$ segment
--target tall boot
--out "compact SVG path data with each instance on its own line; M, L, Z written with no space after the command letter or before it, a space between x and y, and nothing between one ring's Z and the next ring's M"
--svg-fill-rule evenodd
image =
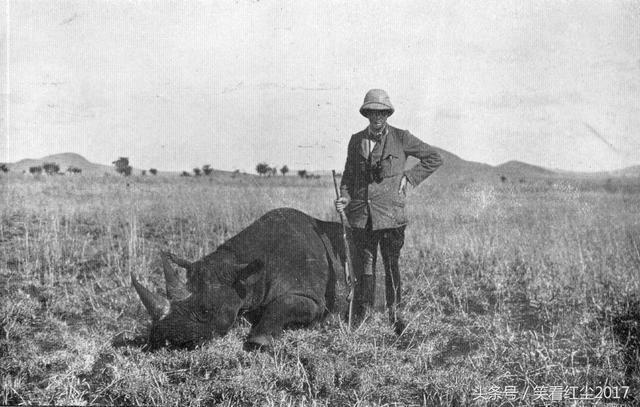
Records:
M375 303L375 277L372 275L363 275L362 288L362 303L365 309L369 309L369 312L373 312Z
M397 308L396 303L388 307L389 317L389 321L393 328L396 335L400 335L404 332L406 328L406 324L402 317L400 310Z
M381 252L385 270L386 303L389 311L389 320L394 329L395 333L399 336L406 328L406 324L403 320L400 313L401 303L401 294L402 290L401 279L399 268L399 261L400 251L404 243L404 237L405 227L403 226L398 228L386 230L381 239L380 244Z
M362 275L358 283L358 289L356 290L356 294L354 308L354 325L358 326L370 316L374 309L375 297L375 279L373 275Z

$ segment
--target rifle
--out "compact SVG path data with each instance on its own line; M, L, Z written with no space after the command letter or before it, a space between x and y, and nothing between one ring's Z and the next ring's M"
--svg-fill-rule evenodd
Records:
M348 327L350 331L352 327L354 296L355 284L357 280L353 271L349 242L347 238L347 227L349 226L348 221L344 215L344 213L339 213L342 225L343 233L343 241L345 252L345 262L344 266L345 282L349 289L349 293L347 298L349 302L348 317ZM337 199L341 198L340 192L337 183L335 170L332 170L333 181Z

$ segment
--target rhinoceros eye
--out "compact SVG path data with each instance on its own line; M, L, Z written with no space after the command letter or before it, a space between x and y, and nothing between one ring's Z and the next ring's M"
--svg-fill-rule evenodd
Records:
M199 307L195 312L191 312L192 317L196 320L200 322L208 322L211 318L212 314L210 310L204 307Z

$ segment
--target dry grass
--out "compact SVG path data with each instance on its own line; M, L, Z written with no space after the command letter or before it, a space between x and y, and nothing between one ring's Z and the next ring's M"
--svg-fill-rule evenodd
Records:
M633 183L612 186L582 181L527 182L515 184L424 185L409 197L410 224L401 262L406 291L408 330L400 337L395 336L385 320L382 278L378 278L378 307L381 312L355 332L348 332L339 321L329 321L319 328L286 332L270 353L246 353L241 346L249 327L241 321L229 334L192 351L164 350L150 354L135 346L114 346L145 331L148 316L130 286L129 272L134 270L151 286L161 289L158 251L165 248L192 260L210 251L271 208L292 206L319 218L337 220L331 205L334 191L330 180L258 179L165 178L61 177L36 179L15 177L0 180L3 205L0 211L0 379L0 404L286 405L464 405L474 403L474 392L481 388L517 386L521 396L528 385L530 394L513 404L534 405L531 393L534 386L632 386L628 396L638 397L639 331L640 193Z

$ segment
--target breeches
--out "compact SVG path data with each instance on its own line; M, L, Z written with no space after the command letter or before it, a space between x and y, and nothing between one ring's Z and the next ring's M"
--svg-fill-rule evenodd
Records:
M353 237L357 252L354 264L354 271L359 282L364 282L366 276L366 280L373 281L373 287L375 287L375 273L378 247L379 245L385 271L385 283L386 305L390 307L399 303L401 299L401 281L399 269L399 255L404 243L405 226L394 228L377 230L353 228ZM361 295L370 295L372 299L371 304L373 306L373 293L362 293L366 288L359 284L359 290Z

